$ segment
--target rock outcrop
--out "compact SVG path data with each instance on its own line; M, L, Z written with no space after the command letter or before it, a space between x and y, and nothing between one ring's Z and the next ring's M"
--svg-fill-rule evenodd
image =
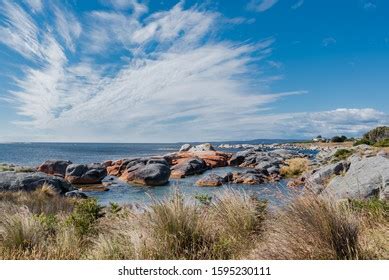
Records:
M183 144L179 150L179 152L184 152L189 151L192 147L192 145L190 144L184 144L184 146Z
M190 148L188 151L193 152L198 152L211 151L215 151L214 147L209 143L205 143L203 144L197 145Z
M40 172L46 173L46 174L64 177L65 176L67 167L72 163L71 161L57 160L47 160L39 166L37 170Z
M186 177L191 175L200 174L207 170L209 168L204 160L200 158L194 157L190 157L188 158L182 158L178 159L176 164L171 167L171 178L177 179Z
M102 179L107 175L106 167L100 164L90 164L86 165L82 164L72 164L67 167L65 176L65 180L73 184L97 184L101 183Z
M247 170L243 172L234 172L232 178L231 183L236 184L240 184L255 185L264 183L269 181L268 173L267 175L266 173L256 170Z
M129 171L122 175L120 178L132 183L137 184L148 186L159 186L164 185L168 183L171 171L168 165L159 163L149 163L145 165L139 164L129 169Z
M73 190L75 191L66 192L65 195L66 197L73 198L78 198L85 199L89 197L84 193L83 192L78 190Z
M346 161L341 161L336 163L325 165L318 169L313 170L311 173L302 175L305 179L300 178L300 180L304 182L307 188L312 190L317 193L321 192L329 182L331 179L338 175L346 173L350 166L350 162Z
M38 188L45 184L52 186L54 190L61 194L74 190L73 186L60 177L52 176L42 172L26 173L20 173L10 171L6 172L0 172L0 191L33 191Z
M381 199L389 199L389 159L381 156L365 157L355 155L349 158L349 167L347 171L344 175L335 177L329 182L327 186L322 193L338 199L348 198L363 199L361 198L377 197Z
M280 169L286 160L298 157L306 157L306 156L297 152L283 149L279 149L271 151L265 151L250 149L251 150L240 151L233 155L229 161L230 166L237 166L241 167L252 168L264 173L275 174L275 175L279 174Z
M197 152L190 151L186 152L180 152L169 155L171 156L171 163L173 166L185 161L189 159L196 158L203 160L206 164L208 168L210 168L223 167L228 166L228 160L230 159L231 155L232 154L216 151L201 151Z

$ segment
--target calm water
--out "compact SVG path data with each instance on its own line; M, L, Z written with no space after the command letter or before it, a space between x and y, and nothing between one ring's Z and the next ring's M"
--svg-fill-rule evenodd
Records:
M12 143L10 144L0 144L0 163L10 163L24 165L36 166L48 159L56 159L69 160L75 163L86 163L101 162L107 160L112 160L135 156L140 156L161 155L175 151L179 149L182 143L162 144L113 144L105 143L101 144L75 143ZM257 195L261 198L268 199L274 204L281 202L280 198L288 195L290 190L286 186L285 182L281 182L274 184L264 184L252 186L244 185L235 185L211 188L198 187L194 184L197 180L208 173L213 173L224 174L230 171L236 171L241 169L231 167L226 167L208 171L202 175L194 176L178 180L171 180L169 184L165 186L153 187L142 187L130 185L124 183L118 186L112 187L106 192L88 192L88 195L95 197L103 204L107 204L110 202L115 202L123 204L140 204L149 203L154 198L161 198L169 196L177 189L189 198L193 198L198 194L207 194L212 195L226 188L231 188ZM257 143L274 143L274 141L268 140L264 140Z

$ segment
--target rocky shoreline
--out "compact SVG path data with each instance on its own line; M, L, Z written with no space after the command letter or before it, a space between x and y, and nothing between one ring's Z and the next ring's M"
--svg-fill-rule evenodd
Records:
M217 147L221 149L239 149L236 153L224 152L216 149L209 143L194 146L187 144L183 145L179 151L160 156L126 158L114 161L109 160L101 163L83 164L74 164L70 161L58 160L47 160L36 168L27 168L10 165L4 165L0 176L0 191L32 191L45 183L50 185L59 193L68 196L85 198L87 190L102 191L108 191L116 185L122 183L143 186L159 186L167 184L170 179L181 179L189 176L202 174L206 171L222 167L232 166L241 168L241 171L223 174L209 173L197 180L196 185L202 187L217 187L227 184L232 186L236 184L257 185L270 182L277 182L287 176L281 171L291 165L291 161L301 159L308 161L309 165L302 175L289 181L289 187L302 187L321 195L330 195L338 199L351 198L365 198L376 196L382 199L389 199L389 158L387 153L383 151L377 151L366 145L361 145L348 150L349 157L338 161L335 156L339 148L320 148L314 145L309 147L309 151L317 151L317 155L313 157L301 152L301 146L294 143L263 145L254 145L242 144L232 145L224 144Z
M242 167L242 171L220 176L212 173L199 180L196 184L200 186L219 186L226 183L231 184L247 184L252 185L281 180L280 169L286 160L295 157L308 157L296 151L283 149L276 149L269 151L259 147L232 153L217 151L210 143L193 146L189 144L183 145L179 151L160 156L128 158L114 161L106 161L101 163L85 164L74 164L70 161L60 160L47 160L36 168L26 168L27 172L19 172L8 165L10 171L0 172L0 191L16 191L21 190L30 191L35 189L44 183L50 184L59 193L74 196L88 189L87 185L102 185L105 191L119 181L142 186L158 186L167 184L170 179L181 179L189 176L202 174L206 171L221 167L231 166Z

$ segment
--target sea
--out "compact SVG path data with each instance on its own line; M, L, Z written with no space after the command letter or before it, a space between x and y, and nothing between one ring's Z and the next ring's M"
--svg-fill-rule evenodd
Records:
M77 164L88 163L98 163L107 160L113 160L132 157L158 155L162 155L176 151L180 148L183 143L0 143L0 163L16 164L26 166L37 166L46 160L50 159L61 160L69 160ZM191 176L183 179L171 179L167 185L155 187L142 187L125 183L112 187L109 191L101 192L92 191L85 193L89 196L96 198L101 204L106 205L110 203L128 204L137 206L146 205L158 200L169 199L173 193L179 192L186 198L195 201L199 195L206 195L216 199L224 191L241 192L268 200L273 205L277 205L284 202L285 198L291 197L296 190L291 191L286 185L286 181L256 185L241 185L233 184L220 187L199 187L195 185L196 181L209 173L223 174L240 170L240 168L232 167L224 167L207 171L200 175ZM287 143L293 140L254 140L245 142L222 142L228 144L244 143L257 144ZM232 149L222 151L235 152L238 150ZM213 145L217 146L222 143L214 142Z

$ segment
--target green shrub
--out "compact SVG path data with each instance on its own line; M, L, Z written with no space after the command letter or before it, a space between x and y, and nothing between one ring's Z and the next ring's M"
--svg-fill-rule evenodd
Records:
M353 152L349 150L345 149L340 149L336 151L333 157L334 157L334 160L332 161L337 161L346 160L349 156L353 154Z
M56 232L58 224L58 219L56 215L52 214L47 214L41 213L41 214L36 216L36 219L39 221L43 228L45 232L46 232L51 235L54 235Z
M379 142L381 141L389 138L389 127L385 126L381 126L374 129L365 134L363 138L373 143Z
M389 138L382 140L374 144L375 147L389 147Z
M119 213L122 209L119 204L112 202L110 202L109 207L109 211L111 214L115 214Z
M354 142L353 146L363 145L363 144L367 145L371 145L373 144L370 140L364 139L359 139L361 140L356 140L358 141Z
M349 204L352 209L363 213L374 218L379 218L381 217L385 218L389 218L389 202L387 201L380 200L377 198L373 198L371 199L363 200L351 199L349 200Z
M67 223L73 225L79 235L83 236L94 232L95 227L95 222L100 218L104 216L102 211L103 207L99 205L95 199L87 199L85 200L78 201L73 211L67 220Z
M211 196L207 194L196 194L194 198L201 204L204 205L209 206L211 204L212 200L212 196Z
M331 140L331 142L337 143L341 143L346 141L347 139L347 137L343 135L341 136L334 136Z

